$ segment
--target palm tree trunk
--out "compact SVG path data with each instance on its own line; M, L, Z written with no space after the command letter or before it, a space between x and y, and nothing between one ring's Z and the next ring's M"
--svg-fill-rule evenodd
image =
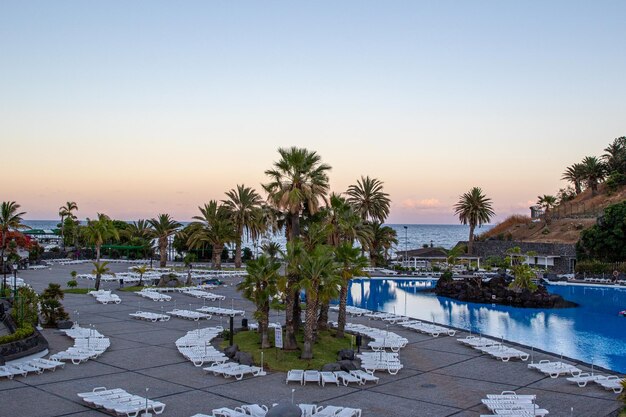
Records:
M261 331L261 349L266 349L271 347L269 340L268 328L269 326L269 305L265 304L262 309L262 314L259 320L259 327Z
M224 245L222 244L215 244L213 245L212 258L212 269L219 270L221 270L221 256L223 249Z
M61 216L61 234L62 244L63 252L65 249L65 244L64 227L64 218L65 217Z
M239 235L238 239L236 241L236 245L235 258L234 262L236 268L240 268L242 264L242 243L243 227L239 227L238 233Z
M299 213L296 213L291 215L291 226L292 224L291 231L291 239L289 240L293 240L300 237L300 230L299 219L300 221Z
M96 275L95 285L95 289L97 292L100 288L101 280L101 275L99 274Z
M100 263L101 246L100 244L96 244L96 262Z
M338 329L336 335L337 338L344 338L344 333L346 321L347 294L347 283L344 282L340 289L340 297L338 319Z
M140 279L138 285L139 286L143 286L143 274L140 274Z
M312 350L314 341L314 334L316 321L317 303L316 295L310 293L314 292L310 290L307 294L307 304L304 331L304 347L301 355L301 359L313 359L313 354ZM313 283L312 288L315 288L315 283Z
M470 228L468 244L468 255L472 255L474 236L474 232L475 226L474 224L470 224Z
M168 247L167 237L160 237L159 240L160 260L160 267L162 268L166 267L167 257L167 245Z
M302 322L301 321L301 314L302 308L301 310L300 295L300 290L295 288L294 293L294 307L292 312L293 316L292 315L294 330L295 334L300 330Z
M328 328L328 318L329 308L330 306L328 302L325 302L320 304L318 320L317 321L317 330L320 331L327 330Z
M286 323L285 327L286 331L284 345L284 350L297 350L296 331L293 318L294 316L294 310L296 302L296 295L293 289L298 279L293 277L289 277L288 287L286 291L285 308L285 319Z

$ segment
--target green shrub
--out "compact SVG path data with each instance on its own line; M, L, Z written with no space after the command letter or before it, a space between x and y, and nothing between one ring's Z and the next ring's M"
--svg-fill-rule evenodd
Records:
M74 288L77 287L78 284L76 280L71 280L67 282L67 286L70 288Z
M39 307L39 298L36 292L29 287L20 287L17 292L18 297L11 313L13 318L20 328L23 324L29 324L36 327L38 321Z
M613 264L599 261L597 260L583 260L576 263L575 271L578 273L596 274L611 273L614 269Z
M451 282L453 278L453 274L451 270L449 269L442 273L442 274L439 280L445 282Z
M12 342L20 340L25 338L33 334L34 330L33 326L29 323L25 323L14 332L14 333L0 337L0 345L3 344Z
M609 193L613 193L622 185L626 183L626 176L619 172L612 172L607 178L605 182Z

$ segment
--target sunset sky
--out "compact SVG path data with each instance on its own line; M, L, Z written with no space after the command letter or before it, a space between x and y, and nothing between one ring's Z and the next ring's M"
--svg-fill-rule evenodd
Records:
M381 179L393 201L389 223L458 223L451 210L459 195L478 185L492 198L499 220L514 212L526 213L539 194L554 194L566 184L559 179L565 167L589 155L599 155L614 137L626 135L626 1L314 1L106 1L3 1L0 5L0 149L1 155L0 200L16 200L30 219L56 219L59 206L69 200L78 202L80 218L93 217L97 211L126 221L167 212L179 220L189 220L203 202L224 198L225 191L242 183L259 188L277 155L277 148L295 145L317 151L331 167L331 190L341 192L363 174Z

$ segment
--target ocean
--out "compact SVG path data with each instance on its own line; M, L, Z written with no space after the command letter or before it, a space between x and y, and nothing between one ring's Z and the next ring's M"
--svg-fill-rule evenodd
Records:
M458 241L467 241L469 234L469 227L465 225L455 224L442 225L422 224L387 224L397 232L398 246L392 249L392 254L398 251L403 251L406 249L416 249L421 247L425 244L448 249L452 248ZM34 229L55 229L58 225L60 220L25 220L24 223ZM274 235L265 237L264 241L274 241L284 246L285 242L284 235ZM486 225L477 229L475 233L481 233L490 229L493 225ZM244 245L254 250L254 242L244 241ZM189 222L180 222L185 225Z

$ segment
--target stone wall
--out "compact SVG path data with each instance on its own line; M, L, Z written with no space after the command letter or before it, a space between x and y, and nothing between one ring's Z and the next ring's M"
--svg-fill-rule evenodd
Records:
M551 267L549 272L556 273L571 273L571 261L576 259L575 244L543 243L493 240L474 242L473 247L473 255L480 256L483 260L491 256L495 256L503 258L507 256L506 251L515 247L519 247L522 253L533 252L540 256L546 255L559 256L554 260L555 266ZM468 242L460 242L466 245Z

